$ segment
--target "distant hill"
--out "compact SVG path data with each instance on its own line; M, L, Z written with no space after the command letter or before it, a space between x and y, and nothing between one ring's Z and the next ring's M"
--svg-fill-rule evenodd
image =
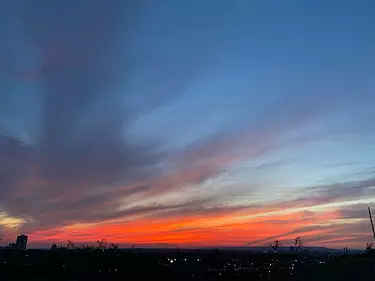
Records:
M202 253L214 251L214 250L236 252L247 252L260 253L271 250L269 247L204 247L200 248L178 248L180 252L202 252ZM340 255L344 253L343 249L334 249L323 247L317 247L311 246L313 247L303 247L311 253L330 254L336 255ZM131 251L144 252L155 253L176 252L177 248L171 248L123 248L120 250L127 251ZM278 252L283 253L291 253L290 247L280 247ZM356 249L352 250L349 249L348 254L357 254L362 253L365 251Z
M309 251L310 252L327 253L336 254L343 254L345 250L341 249L335 249L323 247L313 246L307 246L302 248L305 249ZM215 249L224 250L247 251L256 252L260 252L269 251L271 247L221 247ZM278 252L285 253L290 253L290 246L283 246L279 248ZM356 249L350 250L349 248L349 254L352 253L352 254L362 253L365 251Z

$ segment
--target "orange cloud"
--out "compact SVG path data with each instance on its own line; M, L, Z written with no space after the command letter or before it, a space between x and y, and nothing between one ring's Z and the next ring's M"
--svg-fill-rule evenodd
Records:
M327 227L318 228L319 224L323 225L328 221L333 221L338 218L338 212L329 212L322 214L309 213L306 217L306 213L297 212L293 214L276 216L270 217L266 219L258 218L250 219L244 222L238 223L239 222L228 223L231 219L231 215L217 215L213 214L206 216L184 216L172 218L156 219L138 219L133 221L115 222L109 223L79 224L41 231L37 231L30 235L32 241L39 242L66 242L68 239L79 242L94 242L99 239L104 238L126 245L136 244L137 245L156 245L162 243L182 247L207 246L246 246L249 242L261 239L261 241L253 245L267 245L272 241L274 236L280 239L290 241L297 236L306 237L310 237L319 234L325 233ZM318 226L313 230L312 225ZM267 240L263 237L271 237ZM221 224L222 220L227 222Z

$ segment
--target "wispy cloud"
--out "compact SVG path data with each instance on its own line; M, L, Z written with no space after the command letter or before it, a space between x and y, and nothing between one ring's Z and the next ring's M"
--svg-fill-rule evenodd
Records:
M21 22L17 23L29 49L35 56L39 66L20 72L30 73L40 89L39 93L34 95L34 101L40 109L37 129L29 142L10 136L2 136L0 145L1 191L4 195L0 200L0 206L15 215L30 214L43 224L43 214L51 209L55 211L57 221L71 218L73 212L67 210L65 219L61 214L64 209L79 211L107 205L116 195L89 196L97 189L105 187L110 191L112 186L123 184L122 193L132 192L133 180L152 178L159 172L158 165L164 161L165 155L160 149L160 143L155 140L134 141L128 133L134 121L141 114L169 102L184 91L208 63L210 55L214 53L214 46L209 42L220 33L212 33L205 39L207 52L195 52L195 45L184 49L174 48L175 55L165 56L165 52L136 47L143 42L134 31L141 28L138 15L140 4L115 1L110 4L98 1L94 4L84 1L75 2L73 8L65 4L60 7L44 1L39 6L26 2L20 6ZM198 175L198 171L193 171L191 176L187 172L181 182L199 180L209 176L209 171ZM164 77L174 75L181 65L184 65L184 75L179 75L169 83ZM5 105L11 106L9 97L15 93L1 91ZM138 84L135 75L139 71L147 73ZM8 68L8 73L18 83L16 72ZM118 88L124 78L129 80L124 89ZM9 62L9 67L18 68L18 61ZM160 19L154 19L161 28L166 27ZM211 26L201 30L202 34L209 31ZM137 102L140 97L148 102ZM114 20L122 18L121 24ZM74 13L79 9L85 13ZM3 51L2 57L9 55ZM174 180L170 177L171 187ZM177 30L170 30L174 35Z
M249 33L244 22L232 12L242 10L241 6L226 4L215 11L196 2L182 4L172 0L165 6L147 1L92 1L80 0L70 3L58 4L43 0L38 4L23 0L16 5L8 3L0 18L10 20L0 32L2 42L8 42L0 47L0 227L7 233L21 231L30 233L34 241L43 242L67 240L88 241L108 236L122 243L203 245L209 243L242 245L252 237L257 244L282 234L288 239L297 234L308 234L310 241L336 241L329 229L341 229L344 225L356 225L354 220L361 212L349 211L346 207L375 202L372 198L375 181L371 172L364 174L361 180L339 180L316 185L315 178L303 186L282 187L283 200L272 196L280 183L274 175L278 172L284 176L284 169L290 162L288 155L317 141L326 140L332 133L331 127L319 131L323 117L333 116L336 109L351 109L358 94L349 92L344 98L338 87L326 87L327 79L319 74L290 79L293 84L276 87L272 81L275 70L271 67L262 79L265 88L279 88L266 96L260 88L248 86L258 79L258 69L251 71L242 65L256 63L259 40L244 42ZM215 125L207 123L205 130L186 145L172 149L166 133L162 129L154 137L146 127L142 138L133 133L140 117L150 115L152 119L180 99L184 101L195 92L206 95L205 115L210 116L210 105L220 99L219 93L226 96L223 108L228 111L227 115L238 115L235 121L216 130L208 130ZM230 58L231 63L242 61L236 75L225 65L225 76L234 79L225 87L218 83L211 87L210 81L221 82L215 75L221 71L220 64ZM356 164L349 159L323 168L338 169ZM249 161L251 168L243 166L246 175L240 184L236 168ZM238 76L246 76L246 85L235 86ZM238 58L236 49L251 49ZM289 177L302 176L297 166ZM240 113L236 110L248 102L250 107ZM188 125L177 118L175 123L182 128ZM205 123L204 116L199 115L195 123ZM371 97L366 92L361 96L368 102ZM327 219L330 225L321 225ZM233 45L235 49L223 50Z

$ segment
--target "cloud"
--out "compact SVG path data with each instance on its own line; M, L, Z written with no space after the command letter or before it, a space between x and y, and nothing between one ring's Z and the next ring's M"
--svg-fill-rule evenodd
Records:
M5 211L0 209L0 240L4 237L2 236L7 236L8 234L18 230L21 226L27 223L31 223L33 221L32 218L28 217L17 217L11 216L6 212Z
M305 238L306 243L312 244L333 245L349 244L359 249L364 248L366 242L370 241L372 239L371 228L367 220L361 220L360 221L346 222L330 226L322 227L323 231L321 233L315 234Z
M363 196L368 196L373 194L373 190L371 188L375 186L375 178L362 179L364 180L350 181L341 183L329 184L312 187L307 191L310 191L310 195L311 196L299 199L302 201L321 203L321 204L326 203L334 202L340 200L342 201L347 199L356 198Z
M92 213L82 210L83 214L76 220L66 221L69 212L61 212L61 221L65 220L66 226L57 225L51 229L51 224L33 231L33 239L40 241L63 241L69 238L79 241L94 241L99 237L107 237L125 245L131 243L159 243L165 241L183 246L216 245L242 245L250 237L254 238L249 245L268 245L273 239L281 239L285 245L291 244L296 236L301 236L306 245L315 246L322 241L329 246L340 245L346 241L352 241L352 246L361 247L360 236L365 242L370 236L370 228L367 217L359 217L349 214L345 215L345 211L349 211L348 205L359 211L362 207L354 201L337 201L333 204L328 202L302 207L293 207L292 200L290 209L285 209L276 202L270 205L256 204L252 205L234 206L223 204L211 204L219 201L220 196L202 199L198 197L174 197L169 193L161 196L159 201L165 204L152 203L157 197L139 197L129 197L129 203L133 201L133 205L125 205L117 214L113 212L105 213ZM60 218L58 214L51 213L51 218ZM179 190L179 194L183 194L185 190ZM73 206L72 213L77 209Z
M365 219L369 218L368 209L367 210L368 206L369 205L359 204L358 205L340 209L340 217L347 219Z
M23 1L11 9L16 15L8 26L17 26L17 37L11 37L12 32L7 33L11 49L2 48L0 57L7 60L6 67L1 69L1 80L11 81L8 89L1 89L1 105L6 111L0 139L0 207L13 216L32 216L35 220L30 228L57 225L64 222L108 219L113 217L146 212L153 209L135 209L116 213L117 201L120 197L147 190L155 190L203 181L222 169L215 166L200 170L194 169L170 173L160 169L170 153L162 150L162 142L151 139L134 139L130 132L135 121L141 115L169 103L182 94L200 76L209 68L216 49L215 41L221 33L214 29L216 20L221 19L221 12L214 16L213 21L206 21L206 12L202 13L195 22L199 28L195 34L196 40L181 34L180 29L191 25L190 17L181 16L171 26L161 13L152 13L155 4L117 1L88 1L80 0L60 5L41 0L38 4ZM161 49L147 47L156 44L154 34L165 35L167 41L173 38L175 43ZM15 107L33 107L32 118L14 110ZM26 60L20 61L12 50L28 53ZM15 118L22 123L21 129L15 129L11 121ZM29 87L27 93L19 90L20 85ZM147 31L150 36L137 36ZM144 15L150 15L145 22ZM26 130L28 137L24 138Z
M255 171L269 170L275 168L279 167L283 165L285 165L285 161L272 161L274 162L269 162L263 163L255 167L254 168Z
M172 12L178 17L166 18L158 4L145 1L89 1L79 0L61 5L44 0L37 2L23 1L14 10L17 14L7 26L17 29L17 37L12 29L2 37L11 48L0 47L0 110L2 122L0 126L0 207L4 215L1 225L14 223L24 231L33 233L41 242L48 239L41 234L66 238L70 230L77 239L91 239L89 234L76 229L64 228L67 224L72 225L109 223L115 221L120 225L111 225L114 238L124 238L118 229L123 221L139 219L148 224L157 219L164 230L156 237L144 234L140 239L144 244L147 239L161 243L168 238L180 242L188 238L195 243L216 238L216 232L225 232L225 225L231 224L236 216L248 214L254 215L301 206L310 206L338 201L369 194L374 180L311 187L309 195L293 200L263 204L251 201L231 205L229 200L243 195L243 191L238 189L228 191L220 188L220 177L232 166L248 159L256 159L286 146L306 143L315 140L310 136L304 136L298 143L289 141L288 134L299 128L305 128L316 118L329 111L334 101L316 98L309 94L284 96L262 113L255 125L244 118L239 129L234 129L204 137L178 150L166 149L167 141L150 137L136 138L131 133L139 117L168 105L182 95L210 70L216 67L213 63L220 48L218 43L222 32L216 25L228 19L227 11L215 12L195 4L176 5L174 0L169 3L180 12ZM255 170L268 170L282 165L283 161L269 161L257 166ZM202 229L192 217L213 227ZM170 226L163 225L160 221L170 219L174 223ZM185 225L177 224L185 217L191 217ZM185 10L195 11L196 17L191 22L191 14ZM100 235L109 233L93 228ZM137 226L125 224L133 227L135 240ZM216 179L215 185L203 185ZM276 221L268 220L268 225L275 225ZM232 241L241 238L233 234ZM242 228L239 222L232 227Z
M371 177L358 180L322 184L311 186L304 186L302 193L292 194L292 198L285 200L280 200L273 202L273 204L269 205L270 209L279 208L286 211L289 210L328 209L346 206L351 206L361 204L362 201L371 202L374 193L375 179Z
M276 212L273 216L265 216L265 222L271 225L276 224L280 227L274 235L264 237L251 241L249 245L263 245L275 239L280 239L288 244L292 244L292 239L296 236L301 236L306 245L315 246L320 244L335 247L348 243L354 247L361 248L365 242L371 240L371 226L368 218L367 205L358 203L349 204L344 200L348 200L345 193L339 202L336 196L332 197L333 201L340 204L337 206L326 201L322 201L321 206L326 206L321 209L318 200L310 207L303 207L303 209L310 209L315 211L307 211L307 216L303 216L299 211L301 208L296 207L293 213L293 207L290 209L292 217L285 216L278 218ZM327 198L324 194L322 198ZM291 202L292 207L295 204ZM285 231L289 228L291 230ZM358 201L361 202L360 198ZM269 217L272 219L267 219Z

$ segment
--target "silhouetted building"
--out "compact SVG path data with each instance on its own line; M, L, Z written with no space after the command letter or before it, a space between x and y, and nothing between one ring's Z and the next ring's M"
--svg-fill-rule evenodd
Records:
M27 246L28 236L24 235L20 235L18 236L17 237L16 244L16 248L20 250L25 250Z

